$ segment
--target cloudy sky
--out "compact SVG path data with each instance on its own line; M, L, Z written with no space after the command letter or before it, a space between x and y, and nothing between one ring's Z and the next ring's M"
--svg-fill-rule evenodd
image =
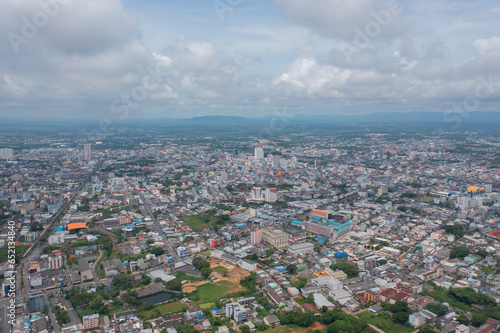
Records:
M188 117L206 115L266 116L275 108L301 114L351 114L384 111L431 111L444 112L455 106L454 112L500 111L500 3L496 0L430 0L390 2L370 0L54 0L0 0L0 117L110 119L114 122L133 118Z

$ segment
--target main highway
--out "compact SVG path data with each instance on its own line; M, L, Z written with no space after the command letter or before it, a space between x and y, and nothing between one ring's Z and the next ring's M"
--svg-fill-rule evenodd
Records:
M168 239L164 233L163 229L159 224L148 202L144 196L142 192L138 192L140 198L143 204L144 208L146 212L152 220L154 222L156 230L162 238L162 241L166 244L169 254L172 255L173 261L176 262L181 260L174 249L170 241L170 239ZM133 188L133 186L129 181L129 185Z

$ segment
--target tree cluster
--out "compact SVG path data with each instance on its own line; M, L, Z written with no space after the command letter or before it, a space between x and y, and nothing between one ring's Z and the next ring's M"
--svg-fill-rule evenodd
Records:
M427 310L437 315L438 317L443 315L445 314L447 310L447 306L444 305L440 303L435 302L435 303L428 304L425 308Z
M240 281L240 285L241 285L247 289L248 291L255 292L257 291L256 284L257 276L256 274L252 272L250 275Z
M62 308L60 306L56 305L54 308L54 312L56 319L60 326L70 322L69 316L67 312Z
M307 311L309 312L303 312L299 309L287 312L278 312L277 315L280 320L280 324L285 325L296 325L300 327L307 327L316 321L316 319L313 312Z
M460 225L447 225L442 228L447 232L447 233L455 235L457 239L463 237L465 234L464 227Z
M291 274L295 274L293 273L297 272L297 266L294 264L289 264L286 268L287 272Z
M450 253L450 257L451 259L458 258L462 260L468 255L469 255L470 251L466 246L453 246L452 249Z
M495 304L495 300L491 297L480 293L475 292L472 288L468 287L469 288L453 288L449 290L449 294L459 301L465 303L469 305L473 304L486 305L486 306Z
M391 304L387 302L381 302L381 305L384 310L393 313L393 319L398 322L404 325L408 322L409 316L412 312L407 303L402 301L396 301L395 304Z
M331 310L323 313L321 320L323 324L327 325L327 333L339 333L343 332L362 333L366 333L371 332L367 323L354 316L348 314L342 311L338 310Z
M195 268L199 270L201 274L204 278L208 278L211 274L210 264L206 259L199 257L197 257L193 259L192 263Z
M338 269L343 271L343 272L347 274L348 278L353 278L358 276L359 270L356 266L347 264L348 263L342 262L338 262L332 265L331 264L331 269L334 270Z

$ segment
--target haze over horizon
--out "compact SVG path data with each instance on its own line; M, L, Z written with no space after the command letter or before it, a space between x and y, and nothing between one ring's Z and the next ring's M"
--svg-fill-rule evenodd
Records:
M420 111L468 113L476 111L499 111L500 95L500 3L493 1L455 1L383 2L371 0L320 0L309 2L297 0L216 1L90 0L52 0L34 1L6 0L0 13L0 84L0 118L43 119L109 119L114 123L128 119L185 118L209 115L226 115L248 117L273 116L272 109L285 110L290 114L351 115L375 112L403 112Z

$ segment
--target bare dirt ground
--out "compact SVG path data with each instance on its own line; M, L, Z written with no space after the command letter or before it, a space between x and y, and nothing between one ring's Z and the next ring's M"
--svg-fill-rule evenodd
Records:
M184 284L182 288L182 291L186 293L189 293L197 289L196 288L196 287L202 285L210 283L209 281L200 281L198 282L193 282Z
M315 323L308 327L308 329L317 330L324 330L328 327L318 322L315 322Z
M210 262L210 267L213 268L219 266L224 267L228 269L228 273L226 277L216 272L212 272L212 275L216 275L218 278L214 282L227 281L231 282L237 285L237 287L230 290L229 293L237 292L245 289L238 283L242 280L251 274L247 271L231 264L222 261L218 259L211 259ZM183 292L189 293L195 290L197 286L198 286L210 283L210 281L202 281L198 282L186 283L182 288Z
M226 277L223 277L221 274L215 273L218 277L217 281L225 281L223 280L229 281L237 285L238 287L231 289L230 293L244 290L244 288L238 283L243 279L250 275L250 272L228 263L222 261L217 259L212 259L210 262L211 268L215 267L220 266L224 267L228 269L228 273Z

